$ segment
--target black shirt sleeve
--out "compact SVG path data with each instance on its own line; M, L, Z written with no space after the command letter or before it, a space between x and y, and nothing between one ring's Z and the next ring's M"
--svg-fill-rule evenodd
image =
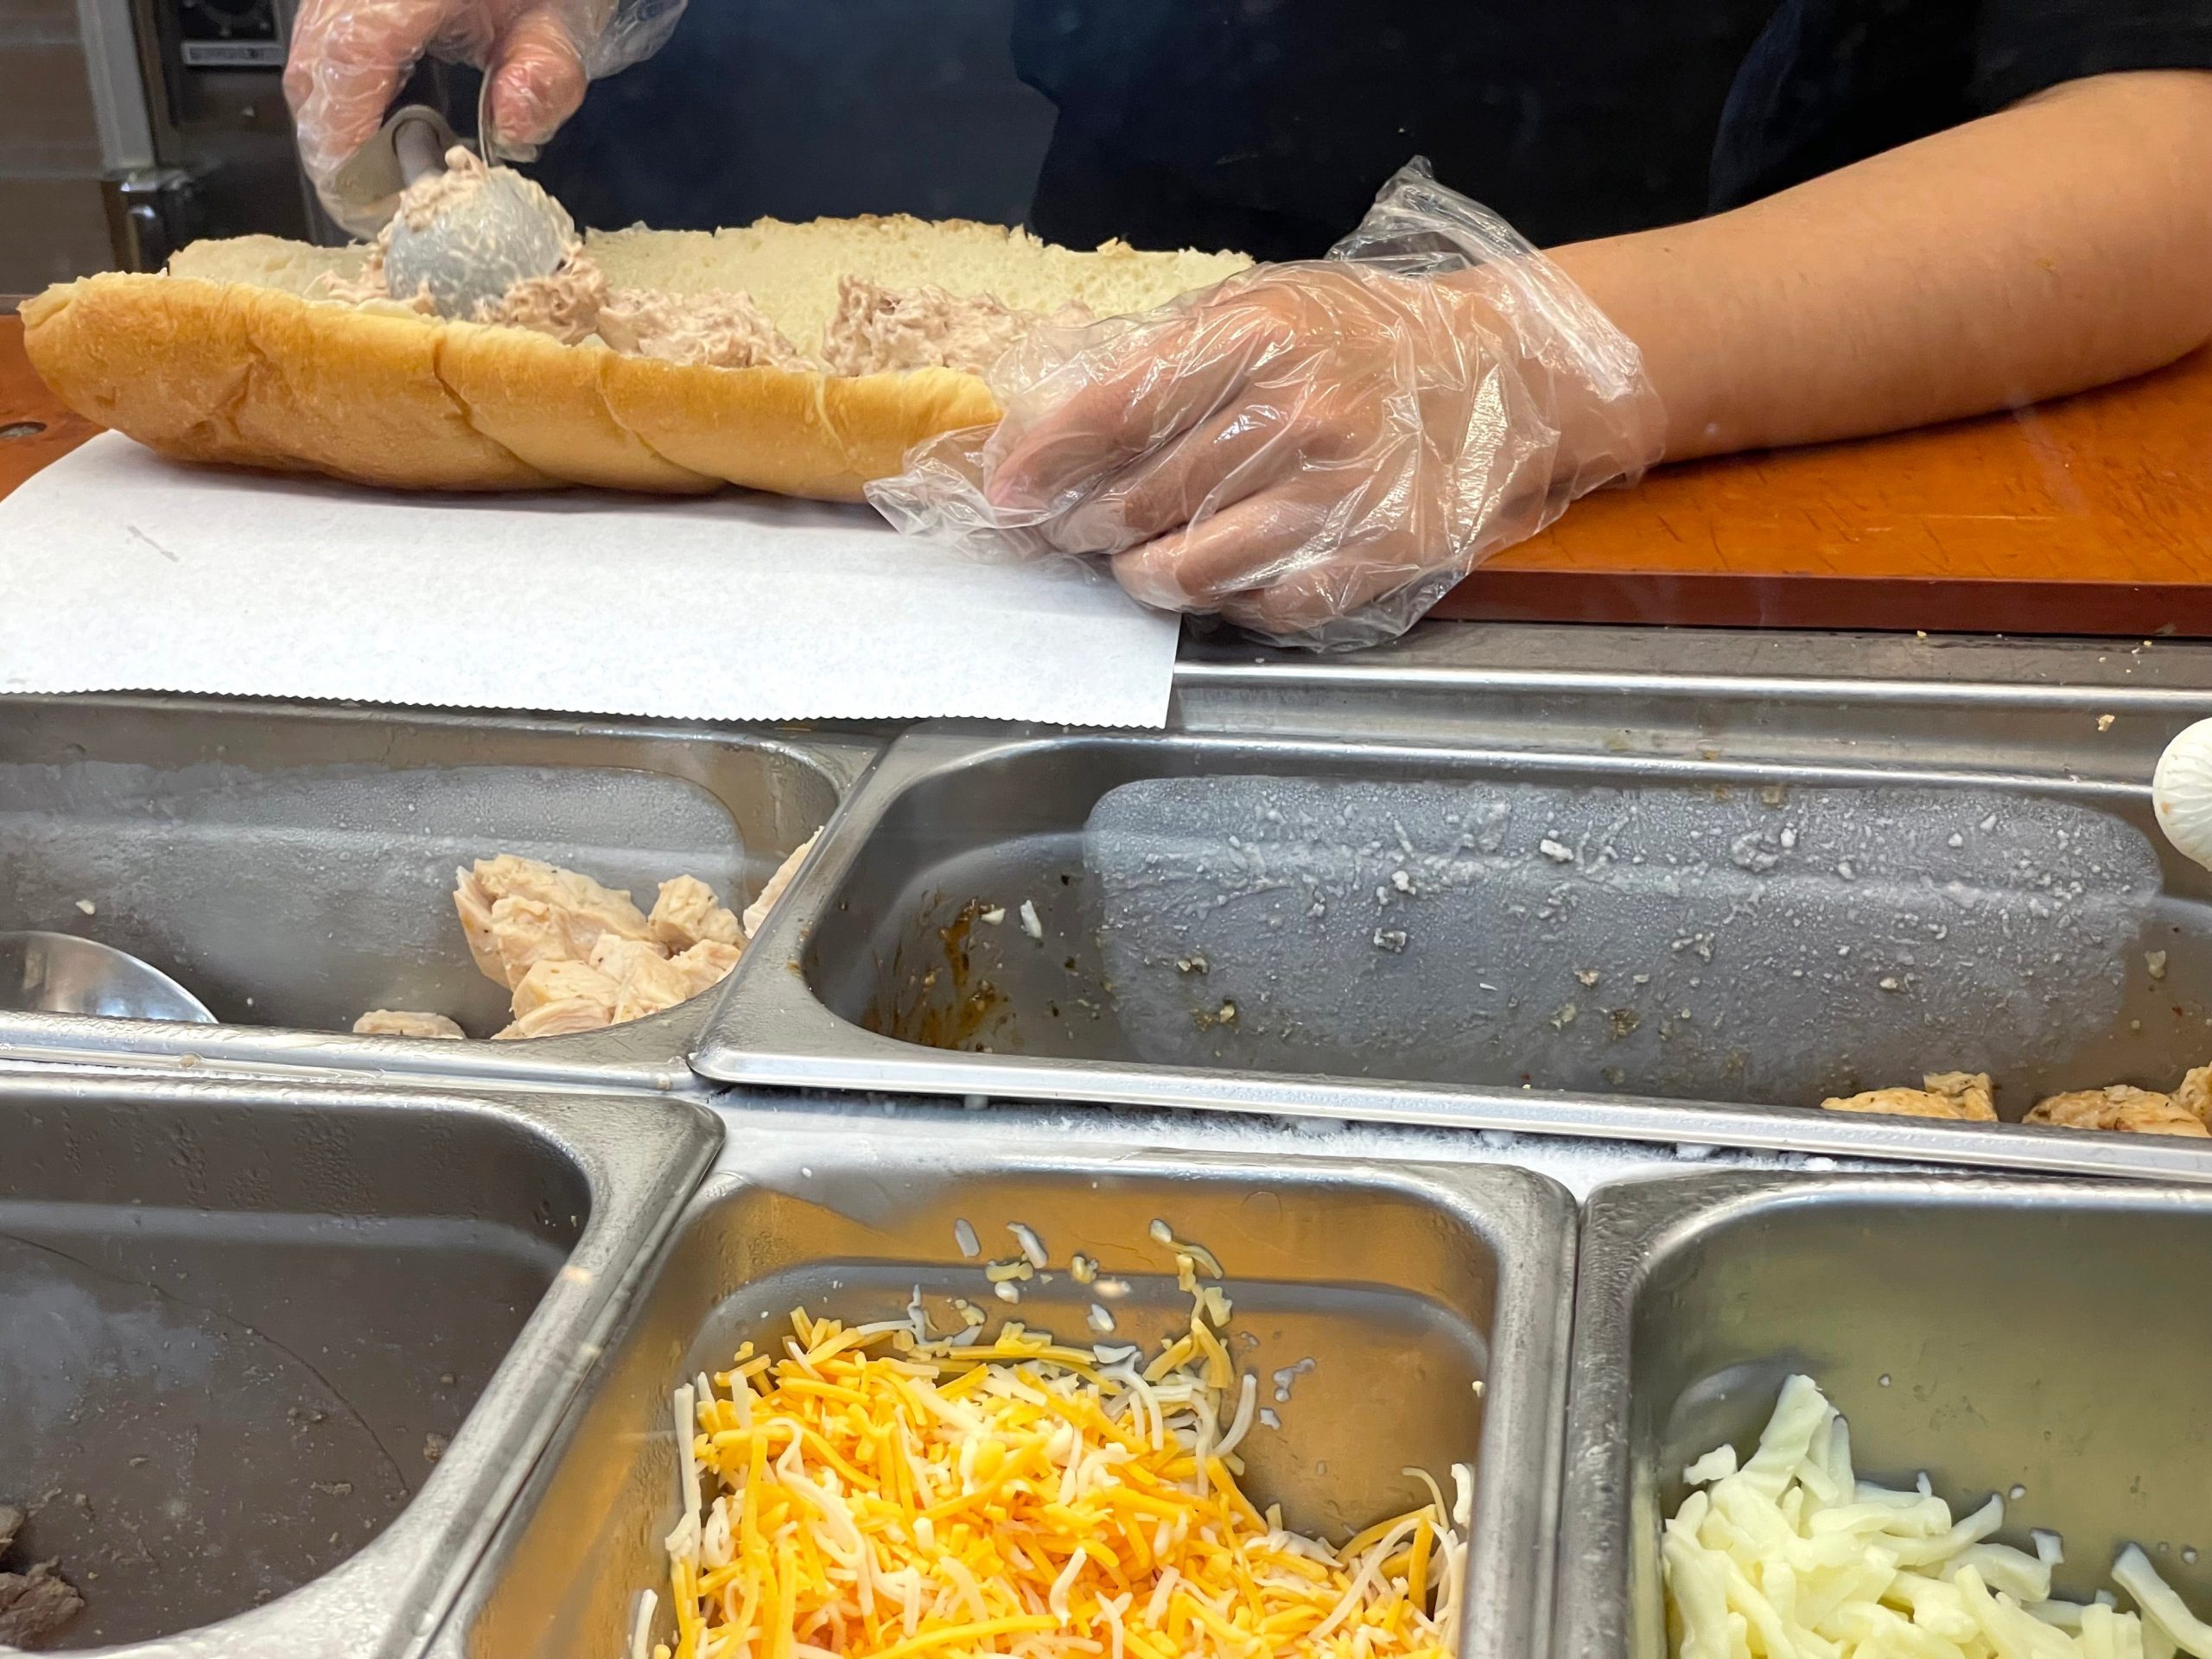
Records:
M1983 0L1974 41L1974 71L1966 98L1974 114L1987 114L2064 81L2102 73L2153 69L2212 69L2212 5L2205 0Z
M1999 110L2059 83L2101 73L2158 68L2212 69L2212 0L1783 0L1738 72L1715 138L1708 205L1714 211L1738 206L1875 154Z

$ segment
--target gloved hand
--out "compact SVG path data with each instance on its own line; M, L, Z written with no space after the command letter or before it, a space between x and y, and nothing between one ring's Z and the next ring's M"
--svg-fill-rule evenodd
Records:
M1573 498L1611 479L1632 477L1659 455L1662 416L1636 350L1562 274L1486 210L1440 188L1417 164L1392 181L1359 230L1323 261L1258 267L1148 315L1037 334L996 365L990 378L1006 413L988 437L954 434L917 449L902 477L869 486L868 496L897 525L965 545L1104 557L1131 594L1161 608L1214 613L1277 642L1327 647L1374 644L1401 634L1480 559L1548 524Z
M581 104L588 81L650 56L672 32L686 0L303 0L294 26L284 81L305 168L335 217L357 232L372 231L380 221L341 212L328 187L334 175L379 128L398 89L424 52L482 68L492 79L487 108L493 132L503 146L542 144Z

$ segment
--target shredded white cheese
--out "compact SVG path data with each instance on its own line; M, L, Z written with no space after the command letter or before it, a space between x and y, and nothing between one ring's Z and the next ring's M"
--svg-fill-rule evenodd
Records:
M2033 1534L2034 1554L1989 1541L2005 1523L2000 1497L1958 1520L1921 1476L1916 1491L1900 1492L1859 1482L1853 1474L1847 1426L1808 1376L1789 1377L1755 1452L1739 1465L1732 1446L1715 1448L1684 1471L1692 1491L1663 1530L1661 1558L1677 1659L2167 1659L2176 1650L2212 1659L2212 1628L2197 1620L2133 1544L2121 1553L2112 1575L2140 1607L2139 1617L2107 1605L2051 1599L2051 1573L2063 1555L2055 1535Z

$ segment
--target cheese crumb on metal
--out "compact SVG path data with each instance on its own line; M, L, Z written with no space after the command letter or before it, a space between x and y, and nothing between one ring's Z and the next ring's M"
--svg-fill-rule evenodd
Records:
M1046 1266L1049 1257L1039 1236L1033 1230L1026 1224L1018 1222L1008 1224L1007 1230L1015 1238L1025 1256L1033 1268L1042 1269Z

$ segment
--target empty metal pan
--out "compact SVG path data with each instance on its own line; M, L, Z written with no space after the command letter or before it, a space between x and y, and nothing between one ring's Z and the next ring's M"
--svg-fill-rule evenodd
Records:
M29 1513L10 1566L52 1559L86 1604L45 1645L185 1659L392 1659L414 1650L448 1600L584 1368L626 1274L656 1243L717 1140L712 1116L686 1101L582 1094L498 1099L20 1072L0 1073L0 1500Z

